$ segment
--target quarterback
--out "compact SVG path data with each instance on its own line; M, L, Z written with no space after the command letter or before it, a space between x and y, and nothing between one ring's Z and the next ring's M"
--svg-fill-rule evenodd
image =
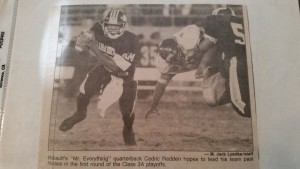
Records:
M118 101L124 124L123 129L123 138L126 145L136 145L133 129L133 125L135 116L134 111L134 106L137 89L137 83L134 79L135 68L134 63L137 56L138 39L134 34L126 30L127 26L127 19L121 10L110 10L104 15L104 19L100 22L95 23L93 27L88 31L82 32L77 41L75 47L78 52L87 52L98 60L99 63L87 74L85 79L80 86L80 93L77 98L77 109L73 115L65 119L60 126L60 131L68 131L76 124L85 119L87 114L87 110L91 97L96 94L100 94L97 108L101 117L104 117L106 109L115 102Z

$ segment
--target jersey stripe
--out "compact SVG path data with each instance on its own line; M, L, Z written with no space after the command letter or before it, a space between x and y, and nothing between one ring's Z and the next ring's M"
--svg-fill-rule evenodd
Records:
M246 104L242 101L241 97L241 93L240 91L238 79L237 72L237 61L236 57L232 57L230 61L230 65L229 72L230 73L229 78L230 92L232 104L233 102L234 106L236 106L241 113L245 114L244 109L244 108Z
M113 11L114 10L110 11L110 16L109 20L111 20L113 15Z
M117 54L115 54L113 58L114 61L118 67L124 71L126 71L131 65L132 64L121 56Z
M109 23L111 23L116 24L118 21L118 15L120 11L118 10L112 10L110 16Z
M115 17L116 21L118 21L118 16L120 11L118 10L117 9Z
M86 82L89 75L87 73L86 77L82 83L80 87L80 91L79 89L80 93L85 94L85 90L84 87Z

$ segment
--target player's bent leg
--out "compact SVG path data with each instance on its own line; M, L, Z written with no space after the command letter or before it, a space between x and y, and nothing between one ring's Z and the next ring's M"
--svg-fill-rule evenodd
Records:
M123 92L121 98L119 99L120 111L121 111L124 125L123 128L123 138L126 146L127 145L132 146L132 145L136 145L135 136L134 137L133 127L135 116L134 112L134 108L137 90L137 82L133 80L124 80L123 87Z
M80 87L80 93L77 98L77 109L75 113L70 117L65 119L62 123L59 128L62 131L67 131L73 128L74 125L85 119L87 112L87 108L90 102L91 97L97 92L99 92L99 91L102 86L110 81L110 74L102 67L104 66L98 66L92 70L87 76L85 80L83 82Z
M240 84L239 88L238 88L241 94L240 98L236 93L237 91L237 88L235 88L236 91L230 92L231 94L231 100L233 107L238 114L244 117L251 117L251 110L249 90L248 85L242 85Z
M203 96L206 104L213 107L218 105L218 103L215 92L214 90L210 88L205 88L207 89L203 89Z
M207 105L212 106L217 106L221 104L221 103L224 104L224 95L226 95L226 90L225 86L226 80L221 74L219 71L218 73L216 73L207 78L205 78L204 77L202 86L203 92L203 97Z
M81 92L77 98L77 111L70 117L65 119L62 123L59 128L62 131L67 131L73 128L73 126L86 118L87 108L88 105L90 101L91 96L82 93Z
M230 94L231 100L233 107L239 115L243 116L244 117L251 117L250 97L248 79L247 68L246 63L242 59L238 60L237 61L237 57L232 57L230 61L229 76L229 80Z

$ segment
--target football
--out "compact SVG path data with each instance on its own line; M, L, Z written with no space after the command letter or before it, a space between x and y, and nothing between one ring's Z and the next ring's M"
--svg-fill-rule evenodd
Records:
M81 52L85 52L89 51L89 44L94 41L94 34L92 32L88 31L82 31L82 32L79 36L76 42L75 49L76 51Z

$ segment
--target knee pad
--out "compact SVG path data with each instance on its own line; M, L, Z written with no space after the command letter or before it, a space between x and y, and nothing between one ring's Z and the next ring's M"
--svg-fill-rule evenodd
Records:
M218 105L218 101L216 97L216 94L214 90L210 88L203 90L203 97L207 105L211 106L213 107Z

